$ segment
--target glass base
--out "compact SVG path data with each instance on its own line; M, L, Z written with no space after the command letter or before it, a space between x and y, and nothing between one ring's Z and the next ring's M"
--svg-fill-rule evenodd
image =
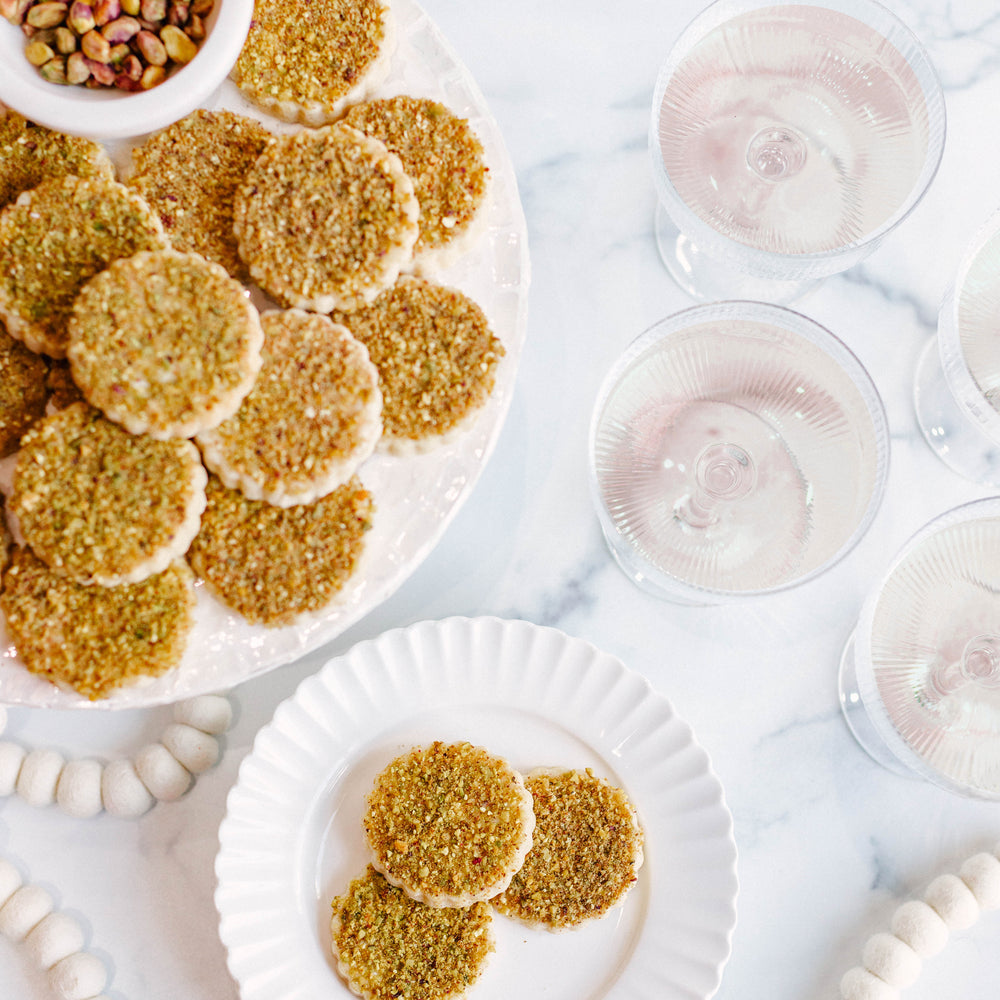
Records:
M891 752L873 725L862 701L857 681L854 653L855 636L852 632L843 650L838 675L838 692L842 713L850 731L861 748L877 763L898 775L916 780L918 776L908 769Z
M702 301L750 300L786 305L802 298L819 284L819 280L789 281L760 278L737 269L701 251L677 227L662 205L658 203L655 211L654 228L657 247L661 258L671 276L681 289L694 299Z
M1000 486L1000 446L977 426L972 417L961 409L946 380L941 363L937 337L933 337L921 352L916 371L913 397L918 425L929 446L949 468L971 481L985 485Z

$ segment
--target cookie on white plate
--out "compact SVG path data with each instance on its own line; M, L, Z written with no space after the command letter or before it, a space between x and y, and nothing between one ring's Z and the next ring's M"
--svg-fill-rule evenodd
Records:
M199 434L196 439L206 465L230 488L239 489L245 496L284 507L312 502L345 483L372 453L381 434L382 397L378 385L378 373L365 348L348 330L322 315L298 310L265 312L260 319L264 333L263 364L253 388L236 413L216 427Z

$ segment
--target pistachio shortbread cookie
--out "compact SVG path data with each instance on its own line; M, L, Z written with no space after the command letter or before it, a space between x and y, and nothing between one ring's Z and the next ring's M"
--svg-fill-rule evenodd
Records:
M372 497L356 477L316 502L285 508L246 498L241 492L227 488L214 476L210 476L207 491L208 503L199 533L187 554L192 567L221 601L252 623L270 626L290 625L301 615L320 611L330 604L355 573L363 551L365 533L370 529L374 508Z
M452 264L462 256L481 233L485 224L489 174L482 145L466 119L461 118L441 103L430 99L402 95L372 100L352 107L342 119L345 123L381 140L389 150L399 156L405 171L412 181L420 209L420 234L414 249L412 271L426 276Z
M350 313L335 313L332 318L346 325L366 347L379 373L383 400L383 434L379 448L394 455L421 454L447 443L465 431L488 400L495 384L495 371L505 352L481 307L461 291L410 276L404 276L371 303Z
M413 899L431 906L466 906L489 899L507 887L530 849L535 822L529 793L520 774L502 759L470 744L437 742L416 748L392 761L377 777L367 800L363 827L375 868Z
M589 771L542 769L529 773L524 781L532 796L536 824L532 849L508 888L493 901L500 912L527 924L555 931L564 930L603 915L619 903L634 884L643 861L643 838L636 811L624 792Z
M195 445L185 440L157 441L147 436L132 435L85 403L76 403L43 419L23 436L16 464L9 504L27 544L51 569L80 583L107 586L138 582L164 569L185 551L197 532L205 500L206 474Z
M16 452L22 434L44 414L48 392L46 384L48 373L48 365L45 358L33 352L9 335L0 322L0 458Z
M461 908L432 908L413 900L369 866L366 874L352 881L345 894L332 902L331 945L339 972L353 993L368 1000L458 1000L478 980L494 948L491 909L485 901Z
M306 8L291 0L256 0L250 30L231 76L249 99L284 120L318 126L334 120L347 104L362 100L376 90L387 77L395 44L395 23L386 0L314 0Z
M93 140L69 135L34 123L12 110L0 108L0 209L11 202L21 193L48 179L65 176L114 178L114 168L112 160L102 145Z
M240 253L255 281L282 305L325 313L335 309L352 309L371 300L396 280L402 268L409 264L418 232L419 205L400 162L381 142L342 124L277 137L257 160L235 200L234 226Z
M236 413L217 427L196 436L206 465L229 487L241 490L248 497L285 507L314 501L346 482L372 453L382 431L381 416L382 400L377 373L365 347L346 330L323 315L296 310L265 312L261 319L264 332L263 365L253 388Z
M242 286L224 268L197 254L166 250L139 253L113 263L81 288L68 323L68 356L74 380L90 403L134 434L147 434L159 440L193 436L231 416L251 389L260 368L263 337L258 314Z
M48 180L23 193L0 213L0 314L10 334L35 351L59 358L65 357L68 337L66 327L74 299L84 284L113 261L141 251L166 248L167 240L158 218L141 197L123 185L103 177L81 178L70 176Z
M239 280L248 280L249 276L238 254L233 228L233 205L236 192L250 169L269 141L271 134L259 121L230 111L198 109L177 122L150 136L132 151L132 171L127 180L128 186L140 193L158 215L174 249L186 252L195 252L220 265Z
M13 558L4 575L0 604L18 655L28 670L64 687L69 687L93 701L107 696L116 689L145 677L157 677L179 665L194 619L193 575L181 560L141 582L112 587L83 586L50 569L27 548L15 548Z

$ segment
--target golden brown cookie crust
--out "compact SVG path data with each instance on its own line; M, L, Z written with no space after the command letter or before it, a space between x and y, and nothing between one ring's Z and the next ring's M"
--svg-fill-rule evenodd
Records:
M132 151L132 171L127 180L128 186L142 195L159 217L173 247L184 252L196 252L220 265L241 281L249 281L249 273L239 256L233 229L233 205L236 192L245 180L248 172L271 138L271 133L257 120L225 110L212 111L199 109L150 137Z
M568 929L592 918L601 917L620 902L635 882L643 860L643 837L636 813L624 792L587 770L545 770L530 772L525 781L532 795L536 824L533 847L508 888L493 901L500 912L525 923L555 931Z
M347 326L366 347L379 373L383 399L383 437L379 447L394 454L411 454L429 450L451 440L485 404L495 385L495 370L505 352L501 341L492 333L485 312L461 291L406 275L371 304L350 313L335 313L333 318Z
M73 302L83 285L113 261L146 250L166 248L167 241L158 218L139 195L109 179L65 177L49 180L24 193L0 213L0 319L5 320L9 333L33 350L58 358L66 356L67 324Z
M236 413L217 427L198 435L197 440L207 467L228 487L240 490L248 497L285 507L315 501L347 481L373 452L382 430L378 375L365 347L346 330L323 315L296 310L265 312L261 318L264 334L263 365L253 388Z
M381 290L391 285L411 259L418 232L419 206L398 158L379 141L340 124L277 137L257 160L235 200L234 227L241 257L247 262L253 279L283 306L327 313L334 309L352 309L375 298Z
M414 249L413 271L423 274L445 267L457 260L481 231L489 174L482 145L466 119L460 118L442 103L429 99L401 95L373 100L353 106L343 117L344 122L382 141L390 151L398 155L407 174L411 178L420 208L420 234Z
M92 140L68 135L36 124L10 109L4 110L0 106L0 209L12 202L19 194L36 186L46 179L66 176L115 178L113 162L102 145Z
M313 0L306 9L290 0L256 0L250 31L231 75L248 99L287 121L318 125L334 120L348 103L362 100L383 82L388 73L395 44L395 28L389 5L383 0Z
M252 387L261 365L262 334L258 314L241 285L220 266L197 254L166 250L139 253L113 263L84 286L74 303L68 326L68 355L74 380L91 403L134 434L147 434L159 440L189 437L216 425L233 414Z
M86 404L76 403L43 419L24 435L14 472L13 490L8 501L26 542L50 568L81 583L108 586L137 582L164 569L184 553L196 533L204 504L206 475L196 448L190 441L159 441L130 434Z
M227 488L215 477L210 475L207 491L208 503L199 533L192 543L187 556L197 575L206 581L221 601L252 623L273 626L292 624L300 615L320 611L329 605L356 571L374 511L374 501L356 477L315 503L286 508L248 499L238 491Z
M365 875L352 881L345 894L332 901L331 944L338 970L353 993L368 1000L459 1000L477 981L494 949L491 908L484 902L461 908L432 908L412 900L370 866Z
M51 570L27 548L15 548L12 560L4 575L0 604L19 657L28 670L60 686L71 688L93 701L105 697L123 685L164 674L180 663L192 625L195 602L192 575L183 562L175 562L164 571L136 584L108 588L80 585Z
M465 906L491 898L509 885L531 845L534 817L523 779L506 761L470 744L436 742L424 747L417 747L392 761L378 776L369 797L363 825L375 868L412 898L432 906Z
M0 322L0 458L16 452L21 437L27 429L43 416L47 399L47 388L48 366L45 358L31 351L8 334Z

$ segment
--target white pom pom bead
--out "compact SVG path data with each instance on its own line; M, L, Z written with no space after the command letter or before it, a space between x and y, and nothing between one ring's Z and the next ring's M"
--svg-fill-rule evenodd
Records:
M140 779L132 762L126 759L118 759L107 764L103 771L101 788L103 805L109 814L122 818L132 818L141 815L150 809L156 800Z
M26 756L26 752L20 745L3 740L0 744L0 796L8 796L14 793L22 764Z
M24 942L30 956L39 968L47 970L63 959L81 950L84 945L84 934L78 922L66 914L56 911L43 918L27 935Z
M936 910L922 900L911 900L901 905L895 912L891 922L891 931L923 960L941 952L947 943L949 935L948 927Z
M987 911L1000 908L1000 859L993 855L985 852L973 856L966 860L961 867L959 874L962 880L969 888L981 909Z
M54 903L50 894L41 887L34 885L23 885L13 893L0 910L0 933L14 942L19 942L45 917L52 912Z
M215 695L202 695L175 705L173 715L176 722L186 724L211 735L219 735L228 729L232 720L232 708L227 698Z
M956 875L948 873L937 877L929 885L924 895L925 900L940 916L950 931L963 930L973 925L979 917L980 909L975 897L967 885Z
M148 790L160 801L173 801L181 797L187 790L191 781L191 775L161 743L148 745L140 750L134 761L136 771Z
M192 726L181 723L173 723L167 727L161 737L161 741L174 758L186 769L193 774L200 774L214 766L218 760L219 752L218 744L214 737Z
M102 809L102 784L103 766L99 761L90 759L68 761L60 774L56 792L56 801L62 811L76 818L88 818L98 814Z
M865 969L860 967L856 967L849 970L841 980L840 988L842 1000L899 1000L900 995L899 991Z
M21 876L19 872L14 866L4 859L0 859L0 909L6 903L17 889L23 884Z
M19 797L32 806L41 807L50 805L55 802L56 789L60 774L65 764L65 759L59 752L49 749L36 749L27 754L21 766L17 781L16 790Z
M913 985L919 977L922 967L921 959L911 947L892 934L880 932L871 936L863 949L862 963L866 969L889 985L901 990Z
M87 952L76 952L56 964L49 970L48 977L50 987L56 995L64 1000L90 1000L103 991L107 983L107 973L103 964L99 959Z

